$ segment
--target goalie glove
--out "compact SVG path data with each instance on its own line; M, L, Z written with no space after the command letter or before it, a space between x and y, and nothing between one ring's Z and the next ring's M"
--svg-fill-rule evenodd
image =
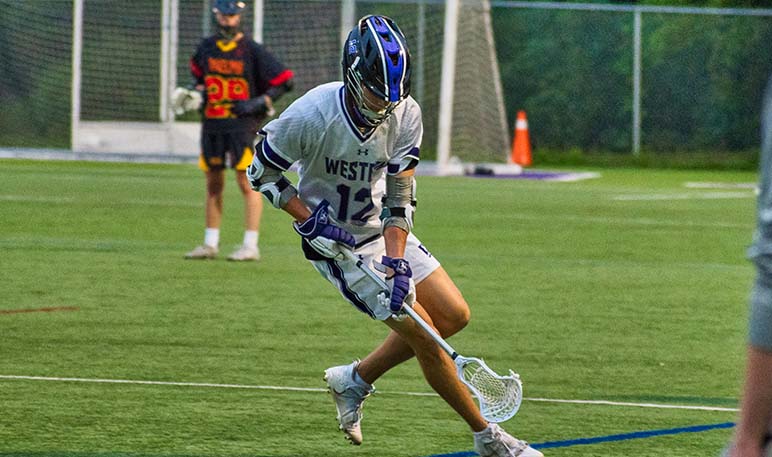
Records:
M404 305L412 306L416 298L415 284L412 278L412 271L408 262L403 258L394 258L383 256L380 263L374 262L376 269L387 274L386 279L386 283L390 290L390 297L382 297L382 304L389 307L392 313L396 314L400 313Z
M239 117L252 116L257 116L266 115L271 116L275 113L268 97L264 95L246 100L236 102L233 106L232 111L235 114Z
M335 258L340 255L342 249L353 249L355 244L355 239L349 232L342 228L330 223L328 213L329 202L324 200L315 208L310 217L301 223L293 222L293 227L297 233L303 237L313 249L323 256L329 258Z
M188 111L196 110L200 108L203 102L202 93L196 90L182 87L176 87L172 94L171 101L172 109L176 115L181 115Z

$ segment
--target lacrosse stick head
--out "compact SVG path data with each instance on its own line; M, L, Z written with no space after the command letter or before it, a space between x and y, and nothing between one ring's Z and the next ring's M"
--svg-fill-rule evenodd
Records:
M496 423L503 422L513 417L519 409L522 399L522 385L519 375L510 370L508 375L501 376L488 367L482 359L472 357L468 358L459 355L455 360L460 380L466 385L478 400L480 411L484 418L490 422Z

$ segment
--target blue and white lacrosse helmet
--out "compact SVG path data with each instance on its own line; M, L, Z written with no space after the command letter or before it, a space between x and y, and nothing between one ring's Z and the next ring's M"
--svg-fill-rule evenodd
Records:
M361 115L363 121L371 127L375 127L385 120L392 112L410 93L410 78L411 72L410 55L405 37L394 21L386 16L369 15L362 18L349 34L343 49L342 68L345 87Z

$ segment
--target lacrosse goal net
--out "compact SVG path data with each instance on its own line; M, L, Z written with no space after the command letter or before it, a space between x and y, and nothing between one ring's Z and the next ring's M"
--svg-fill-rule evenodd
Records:
M188 60L201 38L214 32L210 0L139 0L131 2L104 2L100 0L42 0L35 2L0 1L4 13L0 19L0 53L5 54L0 96L6 107L0 115L3 125L16 126L0 134L0 147L57 148L96 153L198 155L198 112L174 117L168 99L175 86L190 83ZM348 31L359 17L369 14L382 14L392 17L406 34L413 58L412 94L422 106L424 117L423 159L446 173L459 173L459 163L506 162L510 145L488 0L393 0L371 1L339 0L250 0L242 21L245 30L252 33L296 73L296 88L278 104L280 109L315 85L340 79L341 46ZM13 52L24 52L25 48L34 49L34 59L13 58ZM11 81L24 81L24 85L11 87Z

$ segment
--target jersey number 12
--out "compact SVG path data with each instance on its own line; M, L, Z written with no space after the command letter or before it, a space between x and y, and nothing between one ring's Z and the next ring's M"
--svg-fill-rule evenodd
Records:
M364 203L368 203L362 209L353 214L349 217L349 203L351 196L352 188L344 184L337 185L337 191L340 197L340 204L337 213L338 219L342 221L349 221L356 225L364 225L373 214L368 214L375 208L371 196L371 191L369 187L365 187L358 190L354 195L354 201Z

